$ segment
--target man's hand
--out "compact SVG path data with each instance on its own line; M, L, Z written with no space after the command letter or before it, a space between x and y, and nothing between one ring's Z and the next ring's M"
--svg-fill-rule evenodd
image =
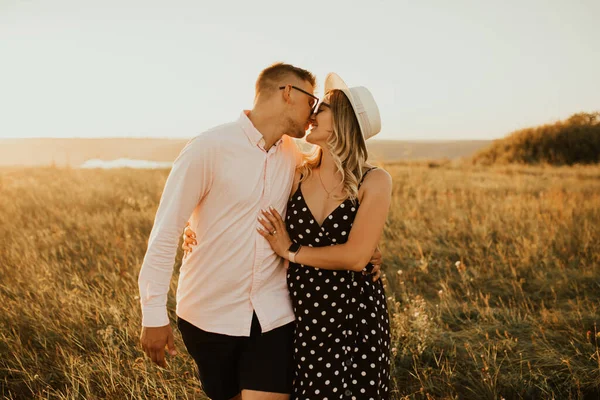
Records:
M162 327L142 327L140 339L141 344L144 351L152 360L156 364L166 369L167 365L165 358L165 347L168 347L169 354L174 357L177 353L174 343L174 337L172 329L170 325L167 325Z
M183 259L185 259L188 255L188 254L192 252L193 246L197 245L196 236L195 232L191 229L190 224L190 222L188 221L184 230L182 248L184 251Z
M378 281L376 280L380 279L381 273L381 265L383 261L382 254L378 246L377 247L370 261L370 262L374 267L371 273L373 276L373 282Z

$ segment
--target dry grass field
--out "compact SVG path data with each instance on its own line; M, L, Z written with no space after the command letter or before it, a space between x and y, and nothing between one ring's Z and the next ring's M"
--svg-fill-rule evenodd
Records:
M384 270L393 328L393 399L598 399L600 392L600 167L537 167L511 166L495 167L424 164L391 164L386 166L394 178L394 198L382 245L385 258ZM179 355L170 359L168 369L158 368L145 358L138 344L141 319L136 280L168 170L83 170L48 168L0 168L0 397L11 399L203 399L202 391L194 375L194 365L176 333ZM169 305L172 317L177 274L182 252L178 254Z

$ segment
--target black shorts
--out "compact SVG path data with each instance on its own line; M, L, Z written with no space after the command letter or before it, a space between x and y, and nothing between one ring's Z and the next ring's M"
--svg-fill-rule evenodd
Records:
M214 400L228 400L240 393L243 389L287 394L291 393L293 374L293 344L294 322L262 334L258 319L254 313L252 321L250 337L239 337L207 332L178 317L177 324L182 336L186 348L197 364L199 377L203 389L207 396Z

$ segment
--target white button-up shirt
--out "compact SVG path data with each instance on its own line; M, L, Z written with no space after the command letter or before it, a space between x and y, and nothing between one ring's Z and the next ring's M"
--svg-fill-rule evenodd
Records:
M283 217L293 182L294 171L302 157L293 139L285 135L266 152L263 146L263 136L252 124L245 110L237 121L214 128L190 140L176 159L165 185L138 280L143 316L142 325L148 327L164 326L169 323L166 305L177 247L187 220L195 232L198 244L183 262L180 271L177 293L177 315L203 330L233 336L249 336L253 311L255 311L264 333L295 320L288 292L283 260L275 254L268 243L256 230L260 210L273 205Z

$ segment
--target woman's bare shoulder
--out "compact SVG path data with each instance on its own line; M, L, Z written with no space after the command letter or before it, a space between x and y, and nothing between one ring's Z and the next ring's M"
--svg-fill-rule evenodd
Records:
M369 171L365 177L360 189L363 194L367 192L387 192L391 190L392 184L392 178L388 171L380 167L376 167Z

